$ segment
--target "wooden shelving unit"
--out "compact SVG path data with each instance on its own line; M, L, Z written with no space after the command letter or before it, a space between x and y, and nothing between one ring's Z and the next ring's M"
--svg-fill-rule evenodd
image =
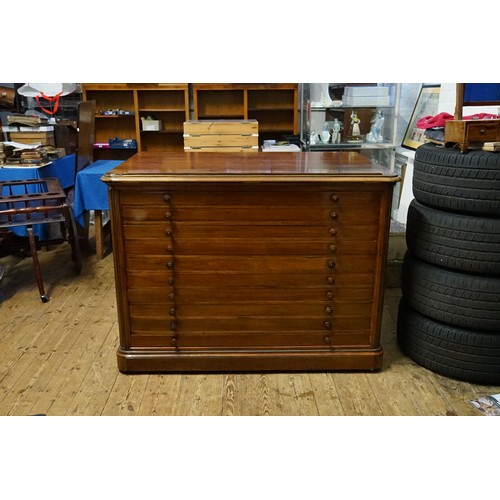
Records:
M298 83L270 84L192 84L192 104L190 100L189 83L171 84L154 83L148 84L114 83L107 84L91 83L82 83L83 100L96 100L96 143L105 143L116 137L123 139L136 139L137 149L117 149L95 148L95 159L125 159L140 151L183 151L183 124L190 119L190 103L193 107L193 120L229 120L234 119L257 120L259 125L259 146L266 139L282 140L284 135L298 135ZM162 122L158 131L143 131L141 119L149 116ZM121 110L132 113L127 115L104 115L100 113L108 110Z
M82 83L83 100L96 100L96 143L106 143L111 139L117 137L121 139L133 139L137 141L137 148L127 149L95 148L95 159L125 159L140 151L183 151L183 123L189 119L189 91L187 83L174 84L164 83L142 84L120 83L103 84L93 83ZM151 116L161 121L161 128L157 131L143 131L141 118ZM123 115L104 115L100 113L107 110L121 110L132 113Z
M259 125L259 143L266 139L282 139L285 134L298 135L298 83L271 84L205 84L192 84L194 120L239 119L247 120L252 119L257 120Z

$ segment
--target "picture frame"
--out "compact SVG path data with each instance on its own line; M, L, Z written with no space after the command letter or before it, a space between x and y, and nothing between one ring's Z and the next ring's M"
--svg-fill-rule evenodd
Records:
M421 145L425 143L424 129L420 129L416 127L417 122L422 118L426 116L435 116L438 112L440 89L441 85L422 85L402 142L402 146L412 150L416 150Z

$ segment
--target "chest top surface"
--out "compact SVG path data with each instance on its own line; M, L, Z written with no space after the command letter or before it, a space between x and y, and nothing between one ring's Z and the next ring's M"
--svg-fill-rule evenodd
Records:
M400 180L396 174L356 152L317 152L275 153L188 153L142 152L135 155L104 175L102 180L108 184L131 182L162 182L166 181L189 182L240 182L256 181L263 182L330 181L334 179L338 181L387 182L396 182Z

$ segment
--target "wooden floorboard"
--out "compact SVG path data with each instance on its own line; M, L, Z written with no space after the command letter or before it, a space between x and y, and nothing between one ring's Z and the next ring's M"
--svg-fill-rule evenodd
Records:
M419 366L400 352L396 342L396 322L400 291L396 289L386 289L382 327L382 344L384 348L384 367L379 372L200 374L121 374L116 365L118 333L112 254L99 261L93 253L84 254L82 274L75 276L68 245L64 244L39 253L45 285L50 298L49 303L42 303L38 295L30 258L11 256L1 258L0 262L7 270L1 284L4 300L0 304L0 415L107 416L185 416L189 415L206 416L362 416L421 416L440 415L481 416L468 402L480 396L500 393L500 387L472 384L443 377Z

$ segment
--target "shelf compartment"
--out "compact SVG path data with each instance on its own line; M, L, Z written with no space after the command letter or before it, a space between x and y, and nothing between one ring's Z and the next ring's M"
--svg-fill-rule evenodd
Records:
M164 90L142 90L138 91L138 106L140 111L152 111L167 110L180 111L185 112L186 103L185 105L186 98L186 94L184 90L170 90L166 89Z
M149 115L153 115L156 119L161 121L161 129L158 131L145 131L141 129L141 133L159 132L178 133L182 134L183 130L183 124L186 119L186 115L184 110L168 111L163 110L161 111L150 111L140 110L140 119ZM141 126L142 129L142 123Z
M182 134L162 132L143 132L141 135L141 151L174 151L183 152L183 139Z
M294 116L295 114L293 110L262 110L249 112L249 119L256 119L259 125L259 132L267 132L280 131L294 133Z
M290 110L294 111L296 106L294 93L296 92L292 89L288 90L269 90L248 90L248 111L268 110L272 111L277 110Z
M85 100L96 100L96 110L119 109L130 111L134 111L134 94L132 90L126 91L128 90L87 90L85 94Z
M243 90L198 90L196 96L197 96L195 110L195 119L218 119L245 118L244 101L244 94Z

